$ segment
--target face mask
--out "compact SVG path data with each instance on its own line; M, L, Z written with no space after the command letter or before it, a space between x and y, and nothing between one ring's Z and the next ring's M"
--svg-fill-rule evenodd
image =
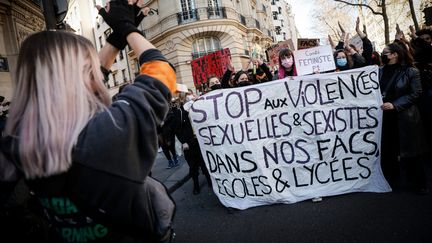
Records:
M238 85L238 87L242 87L247 86L253 84L251 82L247 81L242 81L244 82L239 82Z
M193 100L194 96L192 95L187 95L186 98L186 102L188 102L192 100Z
M211 91L212 90L215 90L223 88L221 86L221 84L216 84L212 86L210 86Z
M286 58L282 60L281 61L282 66L284 66L286 68L291 68L293 64L293 59L291 56L290 58Z
M337 66L342 67L346 66L347 64L347 59L345 58L340 58L342 59L338 59L336 60Z
M382 54L381 59L382 59L382 63L385 65L387 65L389 62L390 61L387 55Z

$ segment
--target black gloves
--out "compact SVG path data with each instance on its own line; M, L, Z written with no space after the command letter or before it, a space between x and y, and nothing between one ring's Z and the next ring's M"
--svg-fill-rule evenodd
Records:
M140 13L140 8L135 5L128 5L127 0L114 0L109 3L110 5L109 12L106 12L105 8L100 8L99 13L103 18L108 25L113 29L113 33L107 38L107 42L108 42L118 49L123 50L127 43L126 38L130 33L135 32L141 33L137 28L140 23L144 17L144 15Z

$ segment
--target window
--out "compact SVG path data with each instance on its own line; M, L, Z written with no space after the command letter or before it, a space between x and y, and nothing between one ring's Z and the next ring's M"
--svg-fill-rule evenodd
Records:
M209 17L214 16L221 16L221 10L219 0L208 0L208 9Z
M113 76L114 86L117 86L118 84L116 77L117 73L113 73Z
M248 45L246 41L246 37L244 35L242 39L243 40L243 44L244 52L245 55L249 55L249 50Z
M274 11L272 12L273 14L273 19L276 20L278 19L278 12Z
M122 71L122 74L124 82L128 81L127 80L126 74L126 70L124 68Z
M195 5L194 0L181 0L182 18L183 20L196 19L195 9Z
M101 48L103 47L102 39L102 36L99 36L100 49Z
M282 10L282 8L280 7L278 7L278 13L281 14Z
M195 59L203 56L216 51L221 50L220 42L218 38L214 37L206 37L195 40L192 46L192 53L193 59Z
M124 58L123 50L122 49L119 53L119 56L120 60L123 60Z
M219 0L208 0L208 7L217 8L221 7L220 6Z

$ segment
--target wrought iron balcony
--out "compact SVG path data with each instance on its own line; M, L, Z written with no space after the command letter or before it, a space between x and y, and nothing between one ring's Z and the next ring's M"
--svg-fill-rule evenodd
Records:
M199 21L209 20L216 19L227 19L237 21L243 25L248 28L256 28L264 34L268 32L264 30L256 19L251 17L246 17L238 13L235 9L227 7L214 8L212 7L206 7L204 8L199 8L188 11L179 12L168 16L162 19L156 24L151 27L144 30L143 31L144 36L150 40L155 37L166 31L181 25L188 24Z
M227 18L226 11L225 7L217 7L219 8L212 7L208 7L207 10L209 20L211 18Z
M198 9L192 9L194 10L185 11L177 13L178 20L178 24L180 25L186 23L193 22L199 20Z

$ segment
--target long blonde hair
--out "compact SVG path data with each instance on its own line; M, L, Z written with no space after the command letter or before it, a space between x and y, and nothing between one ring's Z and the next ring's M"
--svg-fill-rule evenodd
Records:
M12 102L6 128L6 135L12 136L18 139L19 156L26 178L33 178L49 176L67 171L72 162L72 150L76 143L79 135L90 119L97 113L105 110L111 101L107 90L102 82L103 78L100 68L100 63L96 51L89 40L71 33L60 31L43 31L29 36L22 44L18 59Z

